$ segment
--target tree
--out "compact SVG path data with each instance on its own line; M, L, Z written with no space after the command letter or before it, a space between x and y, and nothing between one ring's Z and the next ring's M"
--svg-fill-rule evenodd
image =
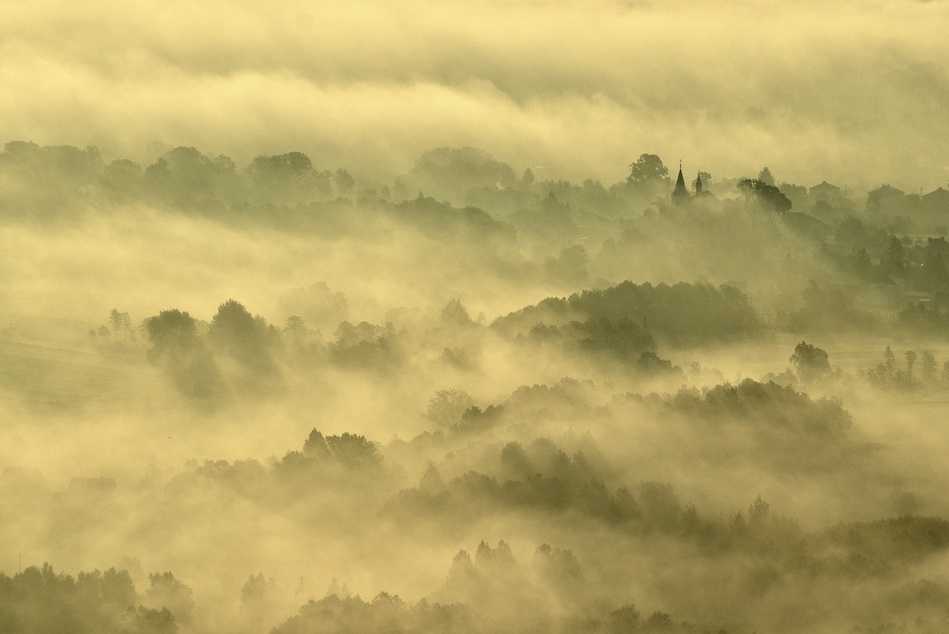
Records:
M437 391L429 401L426 411L426 417L437 426L443 428L450 428L459 424L465 411L475 405L473 398L466 391L458 389L446 389Z
M113 308L110 314L110 322L113 333L117 336L121 331L127 341L130 327L130 318L129 313L125 312L120 313L117 309Z
M208 337L214 346L242 363L260 367L270 365L269 348L279 337L279 333L261 318L252 316L242 304L232 298L220 305L208 329Z
M865 279L872 279L872 273L873 265L869 255L865 248L860 248L853 253L851 264L851 267L854 273L858 276Z
M335 172L334 181L337 191L340 196L347 196L352 192L355 187L355 179L351 176L347 170L340 168Z
M924 351L922 361L922 369L921 369L923 380L927 382L931 382L935 381L937 365L934 355L929 351Z
M241 605L240 610L243 617L249 624L259 629L265 620L270 617L276 606L276 586L274 580L265 578L261 572L256 575L252 575L243 586L241 590Z
M124 626L122 630L122 634L176 634L179 630L174 616L167 608L157 609L151 609L140 605L135 609L130 605L122 619Z
M662 532L669 532L676 528L682 521L683 511L679 500L670 484L659 483L650 481L641 483L638 488L640 502L647 525L651 528L656 528Z
M775 184L775 180L771 172L766 165L759 173L757 180L767 185L774 186Z
M117 159L105 166L99 178L99 186L113 198L132 197L139 195L142 175L142 170L139 164L127 159Z
M157 609L168 608L177 620L185 624L190 623L195 604L193 597L193 592L191 588L179 580L170 572L149 574L149 587L145 594L146 603Z
M150 342L152 346L148 352L149 359L154 362L165 354L175 358L182 356L193 348L197 336L195 320L188 313L175 309L161 311L158 316L146 319L145 328Z
M642 154L636 162L630 164L630 173L626 180L627 184L640 187L662 183L664 183L669 180L669 171L664 165L660 157L653 154Z
M253 317L242 304L233 299L229 299L219 306L218 310L213 318L208 331L209 338L216 343L225 347L239 346L243 342L249 341L254 338L255 324Z
M802 382L807 383L819 380L831 371L827 352L803 341L795 347L794 353L790 358L790 362L796 369L799 377Z
M608 614L609 631L612 634L630 634L639 631L639 624L640 614L633 604L627 604L618 609L613 611Z
M762 498L759 494L751 505L750 505L747 516L750 524L754 525L763 523L768 517L770 513L770 505L762 499Z
M768 207L773 211L780 214L785 213L791 209L792 205L791 201L776 187L757 179L746 179L740 180L737 186L739 191L743 193L746 198L754 200Z
M342 196L350 191L345 189L351 177L343 170L335 175L328 171L316 171L307 155L301 152L290 152L285 154L255 157L245 170L245 174L252 187L256 198L261 201L283 203L307 202L319 197L325 197L331 195L334 180Z
M447 488L436 466L431 462L429 462L425 472L421 478L418 487L418 491L426 495L434 497L443 494L447 492Z
M213 158L207 157L193 147L177 147L163 155L156 163L146 168L143 179L147 187L159 198L164 198L176 203L191 204L210 199L230 200L240 191L236 177L234 161L224 155Z
M145 320L144 325L151 346L147 353L148 359L155 364L161 364L173 379L177 387L182 393L193 396L210 396L218 382L217 369L206 347L197 334L196 320L187 313L176 309L162 311L159 315Z
M902 242L895 236L891 236L887 244L885 253L881 259L881 266L889 275L903 275L905 271L906 265L904 259L904 250Z
M341 435L330 436L325 439L329 450L336 459L345 466L356 469L371 470L379 467L383 459L375 444L363 436L345 432Z
M296 315L292 315L287 318L283 333L287 342L292 345L295 350L303 350L307 343L310 332L302 318Z
M478 576L471 558L469 554L465 550L461 550L455 555L447 576L446 587L455 592L465 592L477 580Z
M313 459L326 459L330 457L330 450L324 437L319 431L313 428L310 433L304 444L303 453L305 457Z
M890 346L887 346L884 352L884 366L887 380L892 379L895 371L895 356Z
M440 199L455 199L462 198L473 189L488 189L509 188L516 184L517 180L516 174L508 164L498 161L485 151L469 147L462 148L437 148L423 154L409 172L399 178L396 184L406 188L410 191L418 191Z
M441 312L441 319L443 323L458 326L467 326L473 323L468 312L459 299L451 299Z
M698 171L696 179L692 184L694 190L698 191L698 183L701 182L702 187L704 191L708 191L708 187L712 179L712 177L710 173L703 171Z
M909 381L912 382L913 378L914 365L917 359L917 356L915 352L911 350L905 352L905 354L907 369L907 376Z
M532 565L536 571L548 580L553 582L576 581L582 578L582 569L578 560L571 550L553 547L545 543L537 547L533 556Z

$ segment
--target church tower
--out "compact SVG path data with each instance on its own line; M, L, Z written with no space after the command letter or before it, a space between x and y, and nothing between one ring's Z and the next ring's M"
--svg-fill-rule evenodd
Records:
M682 171L681 160L680 163L679 170L674 190L672 193L672 202L677 205L680 205L688 202L690 197L687 189L685 183Z

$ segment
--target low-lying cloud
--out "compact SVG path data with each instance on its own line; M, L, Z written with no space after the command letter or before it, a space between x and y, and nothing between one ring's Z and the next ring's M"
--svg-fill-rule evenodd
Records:
M95 144L108 154L151 161L162 149L189 144L248 162L254 155L299 149L328 169L340 165L383 181L407 170L418 155L434 146L480 146L519 169L532 165L548 178L620 180L633 158L647 151L723 176L753 175L766 163L781 178L811 186L825 178L856 188L887 179L914 189L944 185L949 169L940 139L946 136L949 83L944 62L947 46L939 28L947 19L945 3L892 2L820 5L805 3L776 7L756 2L692 3L686 8L606 2L580 7L567 3L400 3L397 7L374 2L320 6L286 1L274 9L250 3L136 7L101 2L77 6L51 2L10 7L2 38L0 136L46 143Z

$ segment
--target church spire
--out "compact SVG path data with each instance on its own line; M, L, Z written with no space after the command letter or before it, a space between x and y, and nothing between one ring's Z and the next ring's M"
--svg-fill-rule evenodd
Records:
M681 159L679 169L679 170L674 190L672 194L672 199L675 204L681 204L689 200L689 194L685 184L685 182L682 170Z

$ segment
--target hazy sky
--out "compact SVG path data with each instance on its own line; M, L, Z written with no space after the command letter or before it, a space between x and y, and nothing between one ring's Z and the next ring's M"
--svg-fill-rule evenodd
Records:
M825 179L855 188L889 182L915 192L949 184L949 40L949 2L898 0L832 2L694 1L673 3L599 0L579 2L490 0L442 2L360 0L341 2L160 1L156 2L6 0L0 26L0 138L49 144L98 145L108 159L125 155L149 163L165 148L190 144L209 154L226 153L242 164L258 154L301 150L310 154L318 168L348 167L357 174L387 179L408 169L419 154L436 146L476 146L521 169L531 165L539 177L618 181L642 152L658 153L670 167L682 158L688 171L703 169L717 176L754 175L765 164L781 179L811 185Z

